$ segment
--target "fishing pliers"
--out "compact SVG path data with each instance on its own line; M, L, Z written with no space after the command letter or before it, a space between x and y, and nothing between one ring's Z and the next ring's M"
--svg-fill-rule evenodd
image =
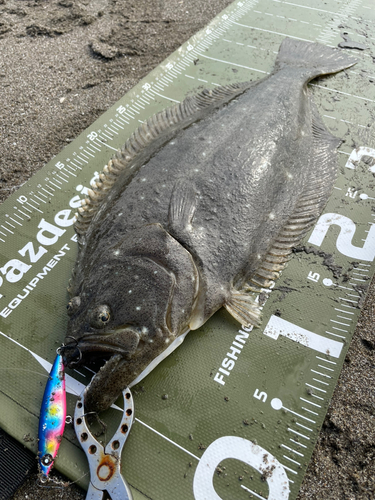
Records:
M90 472L90 484L87 493L86 500L101 500L106 490L113 500L133 500L132 494L128 485L121 474L121 456L122 450L132 425L134 417L134 405L132 396L130 391L127 387L123 392L124 402L124 408L122 420L115 434L105 447L97 441L90 431L87 425L84 404L86 389L83 391L76 404L74 419L74 426L77 437L88 459Z

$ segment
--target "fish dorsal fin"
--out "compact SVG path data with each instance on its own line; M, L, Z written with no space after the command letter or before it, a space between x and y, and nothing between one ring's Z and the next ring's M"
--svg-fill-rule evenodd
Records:
M247 299L243 298L247 293L251 297L251 292L259 293L263 290L271 288L285 266L292 253L293 249L312 226L326 204L332 190L337 175L337 165L336 150L341 142L328 131L319 116L314 103L312 101L312 130L313 142L311 171L304 190L299 199L293 214L289 218L260 264L256 271L245 277L231 292L226 309L238 320L243 324L257 326L260 320L260 310L253 298Z
M116 153L104 168L94 186L88 192L88 197L82 201L82 205L78 210L77 219L74 226L77 234L79 245L85 245L85 236L89 224L98 213L104 202L109 202L128 185L141 166L165 143L172 138L181 130L195 121L204 117L210 110L223 105L247 89L252 84L246 83L218 87L212 90L204 90L194 96L188 97L183 101L152 116L139 127Z

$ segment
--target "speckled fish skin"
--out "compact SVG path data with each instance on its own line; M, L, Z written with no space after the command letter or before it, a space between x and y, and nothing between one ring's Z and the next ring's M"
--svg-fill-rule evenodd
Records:
M196 329L223 306L243 325L258 325L260 320L259 310L252 293L270 285L284 266L293 247L316 219L327 201L336 177L336 150L340 142L325 128L310 97L307 83L318 75L335 73L356 63L342 51L316 44L286 39L281 45L273 73L256 83L230 86L203 93L148 121L112 160L80 213L77 225L80 247L70 291L72 298L68 307L70 317L64 354L66 363L73 363L80 350L84 357L107 355L109 360L92 381L86 401L90 410L99 411L107 408L130 382L177 338L188 329Z

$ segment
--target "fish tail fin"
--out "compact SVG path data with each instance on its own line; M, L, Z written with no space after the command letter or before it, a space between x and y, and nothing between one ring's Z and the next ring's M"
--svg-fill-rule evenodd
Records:
M356 63L357 59L350 57L344 52L339 49L328 47L317 43L309 42L287 38L281 43L275 65L275 70L277 71L287 67L292 68L300 68L305 80L309 81L320 75L335 73L350 67Z

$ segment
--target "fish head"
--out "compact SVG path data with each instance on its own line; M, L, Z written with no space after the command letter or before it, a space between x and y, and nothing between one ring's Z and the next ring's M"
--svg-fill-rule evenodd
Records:
M96 382L90 386L98 388L90 398L90 390L86 398L86 405L99 412L109 406L126 386L130 383L181 334L187 331L198 289L198 273L190 254L158 224L151 224L133 232L103 252L93 256L87 262L83 259L81 265L83 269L80 282L67 307L69 318L65 343L62 349L64 364L70 367L76 366L94 358L105 358L109 361L94 378Z
M170 304L173 299L174 277L157 264L143 257L129 256L121 262L116 258L102 259L101 264L83 283L80 293L69 301L67 308L69 317L67 335L67 345L77 346L83 355L113 353L118 353L125 357L130 358L145 344L151 344L159 338L163 337L165 341L173 335L169 328L170 322Z

